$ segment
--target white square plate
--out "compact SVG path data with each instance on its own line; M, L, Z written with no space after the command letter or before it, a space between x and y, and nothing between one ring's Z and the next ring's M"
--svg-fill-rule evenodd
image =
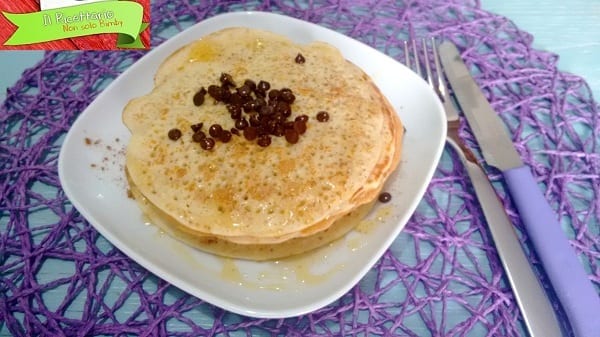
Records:
M65 138L59 159L59 175L64 191L77 209L102 235L131 258L157 275L190 294L233 312L254 317L279 318L299 315L315 310L336 300L353 287L372 267L398 235L419 203L434 172L442 152L446 135L446 122L440 102L426 83L406 67L369 46L321 26L280 15L257 12L236 12L213 17L197 24L165 42L139 60L108 86L77 119ZM321 40L336 46L346 57L370 75L398 112L407 130L404 140L400 167L389 179L384 189L393 195L390 203L379 203L357 230L328 246L295 258L269 262L253 262L220 258L191 248L147 225L136 203L128 197L124 169L124 149L131 135L120 119L123 107L132 98L146 94L152 89L154 75L161 62L178 48L212 32L231 26L244 26L269 30L285 35L299 43Z

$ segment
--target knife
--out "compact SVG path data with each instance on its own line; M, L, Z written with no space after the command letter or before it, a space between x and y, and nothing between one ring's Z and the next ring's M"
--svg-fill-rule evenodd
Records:
M505 126L491 106L464 63L456 46L446 41L439 45L440 59L455 96L482 150L483 156L488 164L497 168L502 172L512 199L517 208L530 239L554 290L566 314L572 329L576 337L598 337L600 333L600 298L562 229L554 212L544 197L535 180L529 167L523 163L506 131Z

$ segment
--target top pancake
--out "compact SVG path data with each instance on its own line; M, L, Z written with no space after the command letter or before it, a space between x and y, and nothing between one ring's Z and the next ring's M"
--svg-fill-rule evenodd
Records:
M328 44L317 42L306 45L298 45L284 37L269 32L244 28L229 28L211 34L178 50L161 65L155 77L155 88L148 95L132 100L123 111L124 124L133 132L127 151L126 165L131 179L143 195L155 206L199 235L211 235L238 243L275 243L312 234L326 229L338 219L359 206L370 202L378 195L386 179L399 163L403 127L392 107L366 74L345 59L338 50ZM223 103L216 104L207 94L204 104L198 107L193 104L193 96L201 88L217 83L221 73L229 73L239 86L245 79L269 81L271 88L290 88L295 94L291 119L300 114L308 114L307 130L296 144L290 144L282 137L273 137L271 145L264 148L237 135L228 143L218 142L212 151L203 150L191 138L190 125L203 122L205 132L209 125L217 123L228 129L234 125ZM183 136L177 141L169 140L167 131L176 127L183 131ZM316 120L316 113L323 110L328 111L330 120L322 123ZM299 52L307 60L302 65L293 61Z

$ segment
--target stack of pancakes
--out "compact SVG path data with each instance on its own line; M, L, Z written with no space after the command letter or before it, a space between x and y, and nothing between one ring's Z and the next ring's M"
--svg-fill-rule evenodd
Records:
M178 50L162 63L155 77L155 86L150 94L131 100L123 111L123 121L132 133L126 156L126 170L132 194L147 218L166 232L197 248L220 255L255 260L279 258L316 248L340 237L353 228L369 210L379 195L385 181L399 163L403 127L393 108L366 74L344 58L336 48L321 42L300 45L274 33L246 28L229 28L211 34ZM206 134L210 125L217 124L228 130L235 126L225 103L216 100L208 94L199 106L193 101L199 90L218 83L223 74L228 74L238 86L246 80L269 82L271 88L289 88L295 95L288 121L300 115L307 115L306 129L294 144L284 137L272 136L269 146L260 146L240 133L227 142L216 141L213 148L205 150L192 137L191 126L202 123ZM167 134L172 129L181 130L181 136L175 140ZM327 111L328 121L319 121L316 116L321 111ZM243 112L244 119L257 112Z

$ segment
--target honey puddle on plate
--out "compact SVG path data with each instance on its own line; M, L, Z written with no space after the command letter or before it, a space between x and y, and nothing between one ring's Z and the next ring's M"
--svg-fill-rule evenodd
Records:
M326 281L334 274L344 269L346 264L335 261L335 254L344 253L356 253L368 244L365 237L381 224L387 221L393 212L391 206L385 206L377 209L375 214L360 221L352 232L328 245L306 253L274 261L260 262L264 267L258 274L252 275L242 272L243 268L239 266L235 259L225 258L220 258L223 264L220 274L221 279L252 289L265 289L278 291L292 285L295 289L298 285L317 285ZM340 245L344 245L348 250L340 251Z
M328 263L329 258L328 251L335 253L336 249L334 248L335 242L311 252L291 257L273 261L260 262L261 267L257 274L244 273L236 260L228 258L219 258L223 265L220 274L221 279L249 289L262 289L279 291L291 285L295 288L299 286L307 286L320 284L337 272L344 268L344 263ZM325 271L313 270L312 266L320 266L326 265Z

